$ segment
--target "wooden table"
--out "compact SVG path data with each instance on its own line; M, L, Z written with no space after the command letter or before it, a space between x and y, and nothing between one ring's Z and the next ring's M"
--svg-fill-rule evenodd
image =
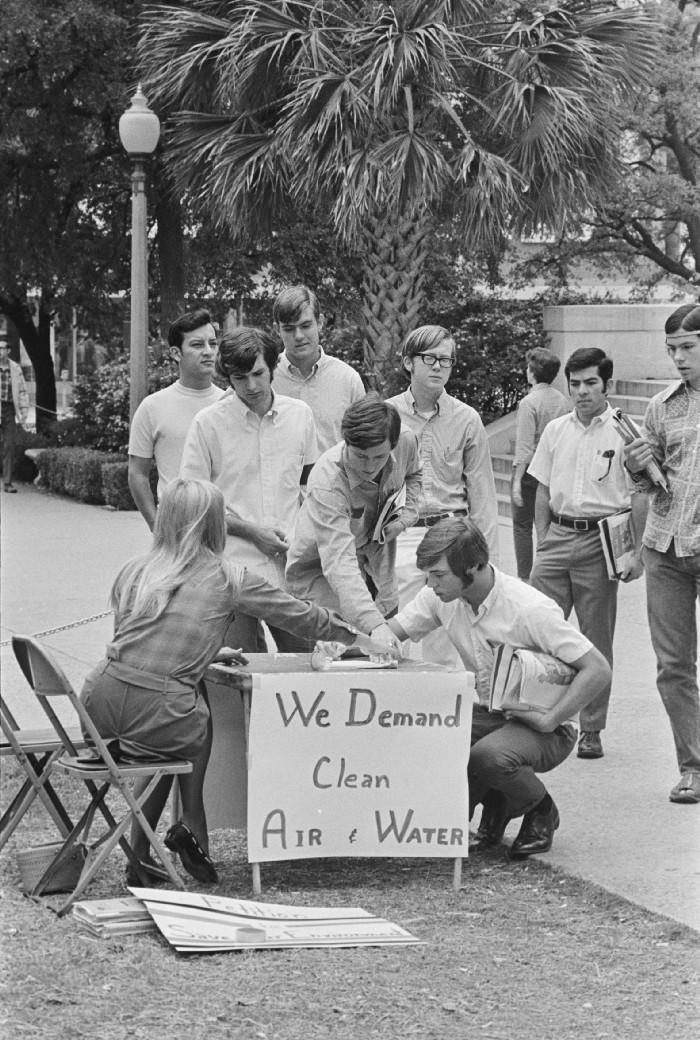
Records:
M212 664L206 675L210 698L214 733L214 741L205 788L205 802L210 827L246 826L247 822L246 806L247 792L246 758L250 727L252 695L256 686L263 689L267 680L260 678L278 675L300 675L299 690L312 678L313 699L317 696L316 692L333 681L343 687L323 703L329 710L318 713L326 717L321 725L330 727L333 714L348 709L342 697L349 698L354 688L362 687L362 693L367 694L364 688L372 684L378 691L384 688L384 697L389 697L392 684L388 677L393 676L394 701L398 694L395 679L397 675L421 675L427 672L442 673L449 677L440 687L439 694L432 690L429 694L431 699L443 693L455 699L454 691L458 689L462 706L461 723L464 728L460 733L454 730L437 733L438 726L426 737L423 733L403 731L390 738L385 733L367 726L362 735L364 740L384 748L384 740L394 747L393 757L390 763L399 772L396 749L400 738L401 762L404 758L404 744L411 746L411 740L425 739L432 742L429 749L436 762L441 761L443 748L451 741L450 747L465 745L464 762L459 764L460 774L450 773L447 787L466 790L466 760L468 753L473 677L463 672L456 674L438 666L417 661L401 661L398 670L372 671L352 671L352 678L348 679L352 664L346 668L334 669L332 673L312 672L310 665L310 655L278 654L250 654L248 666L233 668ZM323 799L326 823L332 820L336 824L341 817L333 808L336 804L329 789L337 785L324 782L311 786L309 779L316 757L302 759L301 776L305 778L314 797L304 803L305 807L316 806L316 797ZM448 850L432 847L425 850L383 851L354 851L358 847L353 845L353 852L331 851L322 855L416 855L428 856L449 854ZM280 713L275 710L268 720L274 725L277 718L277 739L283 744L287 740L288 754L294 758L296 747L291 744L292 723L280 721ZM249 835L249 846L256 847L252 837L258 841L258 853L263 860L295 858L278 849L270 853L270 846L261 846L259 839L260 831L252 819L253 835ZM315 730L313 723L302 724L298 712L293 723L296 728L294 744L314 732L327 738L330 730ZM421 699L421 708L432 702L425 699L426 684L414 683L401 687L401 697ZM455 858L454 883L456 889L460 887L462 856L465 845L463 836L457 839L460 855ZM260 730L262 713L256 713L258 737L256 763L260 761L262 750L268 748L260 733L268 734L269 729ZM399 774L392 797L401 805L400 792L408 790L403 786L407 781L413 790L416 786L415 779L402 780ZM343 728L349 724L338 718L334 738L343 741L343 755L350 731ZM291 762L282 754L269 759L264 770L258 769L258 781L254 792L260 793L261 776L266 778L275 758ZM260 895L260 863L252 862L254 893ZM439 794L430 803L439 817L442 799ZM281 695L276 692L274 698L269 697L260 702L270 712L269 705ZM278 785L271 788L277 793L288 792L289 784ZM453 798L450 819L454 820L457 809ZM386 706L380 702L378 693L377 717L381 714L378 708ZM318 850L295 855L319 855ZM329 760L323 757L324 771ZM359 833L367 835L366 825ZM324 827L324 845L328 831ZM463 822L466 828L466 810ZM357 804L362 800L358 793ZM274 794L271 804L276 804ZM450 796L443 799L449 803Z

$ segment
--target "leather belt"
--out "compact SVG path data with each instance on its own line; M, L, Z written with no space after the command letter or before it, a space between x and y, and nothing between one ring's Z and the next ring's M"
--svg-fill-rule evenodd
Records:
M572 529L578 532L587 532L598 529L598 522L604 517L586 518L576 518L551 513L551 518L552 522L560 526Z
M469 512L465 509L451 511L446 511L439 513L421 517L415 522L414 526L419 527L432 527L441 520L453 517L467 516Z

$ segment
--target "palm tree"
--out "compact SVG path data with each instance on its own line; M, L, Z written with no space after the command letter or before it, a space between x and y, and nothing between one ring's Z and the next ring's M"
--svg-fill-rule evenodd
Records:
M616 102L644 80L657 50L654 24L636 8L592 0L538 4L505 0L235 0L188 0L187 4L163 3L145 7L139 54L151 98L171 113L167 153L177 185L243 241L273 227L278 214L294 210L325 216L346 248L361 251L364 260L363 307L366 362L381 387L400 341L419 318L428 235L437 216L458 216L466 251L492 246L512 231L544 227L561 230L570 215L592 206L597 194L616 169Z

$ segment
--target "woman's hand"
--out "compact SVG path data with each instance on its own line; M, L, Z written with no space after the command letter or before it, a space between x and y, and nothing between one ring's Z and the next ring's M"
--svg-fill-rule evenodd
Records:
M219 663L231 666L246 665L250 662L243 654L240 648L231 648L225 645L218 652L214 658L212 663Z

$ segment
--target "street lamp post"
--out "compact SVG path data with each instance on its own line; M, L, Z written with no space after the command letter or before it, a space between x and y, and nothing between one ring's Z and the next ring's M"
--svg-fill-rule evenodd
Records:
M131 313L130 328L130 419L146 394L148 373L148 280L146 184L145 161L155 151L160 133L160 123L157 116L150 109L139 84L130 106L122 115L119 122L119 133L122 144L132 161Z

